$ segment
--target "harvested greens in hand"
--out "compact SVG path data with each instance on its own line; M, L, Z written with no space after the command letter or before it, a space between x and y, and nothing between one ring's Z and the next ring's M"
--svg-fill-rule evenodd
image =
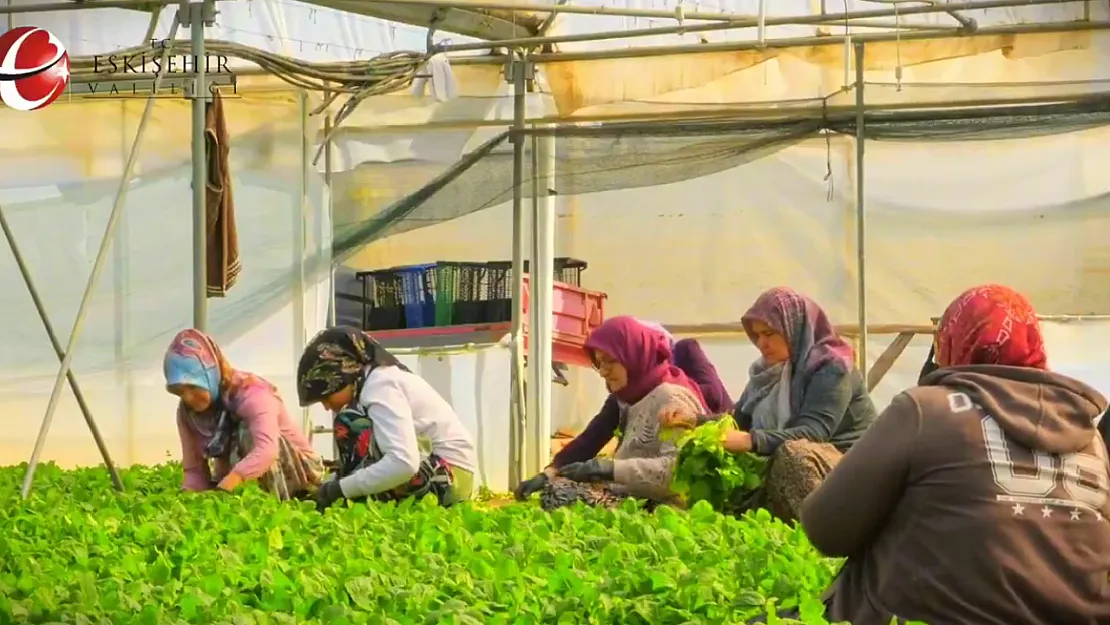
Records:
M762 485L766 458L750 453L736 454L725 450L723 443L726 433L737 428L731 415L726 415L687 431L677 441L679 453L671 489L690 505L705 501L722 514L736 512L741 503L752 493Z

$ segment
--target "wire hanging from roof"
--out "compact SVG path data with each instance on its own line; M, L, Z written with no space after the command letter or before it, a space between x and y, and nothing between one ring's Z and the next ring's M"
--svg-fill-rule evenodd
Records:
M398 51L382 54L366 60L320 63L306 61L223 40L206 40L205 45L208 54L232 57L253 63L288 84L298 88L326 93L324 100L311 114L316 115L327 109L336 99L344 95L350 96L336 114L333 123L337 126L356 109L361 102L368 98L409 89L428 56L423 52ZM70 58L71 77L94 76L95 56L83 56ZM192 52L189 40L168 40L163 43L172 53L186 55ZM112 51L117 56L138 56L150 51L150 44Z

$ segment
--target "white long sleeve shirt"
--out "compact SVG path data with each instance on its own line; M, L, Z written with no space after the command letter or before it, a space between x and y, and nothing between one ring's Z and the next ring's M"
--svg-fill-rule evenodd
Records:
M354 498L374 495L402 485L417 473L422 458L421 442L431 446L429 450L455 467L472 472L477 471L477 454L473 439L451 406L423 378L394 366L375 368L367 377L358 400L373 424L374 439L383 455L382 459L341 479L340 486L345 497Z

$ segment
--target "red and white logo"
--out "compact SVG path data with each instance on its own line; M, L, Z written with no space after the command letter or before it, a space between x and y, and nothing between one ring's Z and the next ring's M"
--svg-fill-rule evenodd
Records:
M55 101L64 91L70 79L69 57L64 45L50 32L39 27L21 26L0 34L0 100L8 107L21 111L30 111L43 108Z

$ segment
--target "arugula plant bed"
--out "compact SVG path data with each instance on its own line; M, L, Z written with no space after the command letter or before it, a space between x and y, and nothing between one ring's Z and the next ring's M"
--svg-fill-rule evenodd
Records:
M806 623L819 623L817 598L829 583L839 562L820 557L802 533L760 513L737 518L715 513L707 502L683 512L664 506L647 515L631 500L615 511L574 506L548 513L531 504L512 504L492 509L479 502L442 510L431 501L337 507L318 515L311 503L281 503L251 485L238 494L179 493L180 467L173 464L124 470L125 494L112 492L103 468L64 471L52 465L41 466L31 499L18 498L25 466L0 469L0 625L23 623L80 623L112 625L267 624L619 624L741 623L775 604L780 609L801 605Z
M752 453L734 454L724 449L723 440L726 433L736 429L734 420L729 414L709 422L690 430L669 432L669 436L678 436L679 454L671 488L690 505L703 501L708 503L716 510L723 513L735 513L749 496L762 486L766 459Z

